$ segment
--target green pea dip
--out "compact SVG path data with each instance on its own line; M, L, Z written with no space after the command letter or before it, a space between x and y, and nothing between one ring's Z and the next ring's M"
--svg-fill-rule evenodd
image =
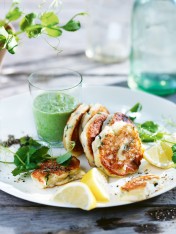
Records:
M78 103L76 99L73 97L67 94L61 93L57 93L53 92L55 93L44 93L38 96L34 99L33 108L34 117L36 125L37 130L39 137L48 142L52 143L61 142L63 138L63 134L64 128L68 119L70 115L76 107Z

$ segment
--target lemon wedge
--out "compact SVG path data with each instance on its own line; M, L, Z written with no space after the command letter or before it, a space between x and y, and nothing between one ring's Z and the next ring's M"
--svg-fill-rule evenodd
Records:
M173 146L171 145L176 144L176 134L175 133L171 135L165 137L165 141L166 140L168 145ZM171 142L173 143L168 143Z
M172 161L172 157L173 153L171 147L171 145L164 142L161 142L153 146L147 150L146 150L144 154L144 158L151 164L159 168L167 169L173 167L174 167L174 163Z
M84 175L81 181L82 182L86 184L90 189L94 195L97 201L100 202L108 202L109 200L108 185L107 180L105 176L101 171L96 168L93 168Z
M94 196L88 186L81 182L72 182L65 185L60 189L56 193L53 198L54 201L62 203L76 207L86 210L90 210L96 207L96 200Z

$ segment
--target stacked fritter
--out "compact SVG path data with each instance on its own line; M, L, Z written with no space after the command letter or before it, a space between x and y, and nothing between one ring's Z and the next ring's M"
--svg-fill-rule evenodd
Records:
M106 107L105 107L100 104L91 105L81 104L71 115L64 130L64 134L63 138L64 146L67 150L69 149L70 141L74 141L76 144L72 152L72 156L78 156L85 153L87 159L90 165L90 166L100 168L103 172L109 176L117 177L115 176L123 176L135 173L138 169L142 160L144 151L142 145L138 132L135 126L131 120L125 115L119 112L114 114L110 115Z

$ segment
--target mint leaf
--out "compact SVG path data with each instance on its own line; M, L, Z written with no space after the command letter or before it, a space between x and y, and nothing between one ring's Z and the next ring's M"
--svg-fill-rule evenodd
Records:
M33 25L34 21L35 17L36 19L36 14L32 13L25 15L25 17L21 20L20 24L20 28L23 32L24 31L29 27L32 25Z
M60 26L53 26L51 27L47 27L44 29L46 32L48 36L53 37L58 37L62 35L62 30L58 27Z
M36 162L40 162L40 160L44 157L42 156L46 157L44 156L48 153L49 149L49 148L45 146L42 146L34 152L33 153L32 155L31 153L31 159L32 159Z
M29 145L29 140L31 139L27 136L23 136L25 137L22 137L18 140L20 140L20 144L21 146L25 146Z
M176 152L175 152L172 157L172 160L175 164L176 162Z
M176 165L176 144L175 144L173 145L172 146L172 151L173 153L172 160Z
M147 130L153 133L156 133L157 132L159 127L158 124L157 124L152 121L147 121L142 124L141 125L142 128Z
M70 152L68 152L64 154L58 157L57 157L56 161L57 163L62 165L64 163L70 159L71 159L72 155Z
M53 12L47 12L43 14L40 19L41 19L41 22L43 26L52 26L58 24L59 22L58 16Z
M61 164L61 165L65 167L69 166L70 163L72 159L72 157L71 157L66 161Z
M35 146L36 148L41 147L41 144L32 138L31 137L27 137L28 139L27 145L28 144L32 146Z
M30 147L29 148L29 152L28 150L29 155L33 155L35 152L36 154L36 152L38 149L36 147L32 146Z
M135 123L138 130L139 134L140 137L143 142L152 142L163 139L163 138L165 134L164 132L159 131L159 125L152 121L147 121L141 124L137 123Z
M25 137L22 137L18 140L20 140L20 146L29 146L30 144L31 148L34 147L35 147L36 150L37 146L39 149L41 146L41 144L32 138L28 136L23 136Z
M126 110L126 114L133 122L135 120L137 116L136 113L141 111L142 109L142 105L140 103L136 103L132 108L127 111Z
M27 159L27 154L29 150L28 146L22 146L24 147L20 147L17 151L14 156L14 164L17 166L25 165L26 157Z
M39 164L47 160L52 156L48 155L49 148L45 146L42 145L33 139L27 136L28 137L22 137L20 140L21 147L18 149L14 156L14 163L16 166L16 167L12 172L13 175L15 176L22 173L33 170L39 167Z
M22 166L15 168L12 172L13 176L16 176L22 173L26 172L26 168L23 166Z
M137 113L135 112L140 112L142 109L142 105L140 103L136 103L128 112Z
M6 14L5 18L11 22L16 20L20 18L22 14L22 11L18 8L20 7L14 7L13 9L13 6L7 14Z
M57 156L56 162L61 165L66 166L68 166L71 161L72 157L71 151L73 150L75 146L75 142L74 141L70 141L68 149L68 150L69 151L64 154L58 157Z
M175 154L176 150L176 145L175 143L172 147L172 150Z
M54 160L56 159L57 163L64 166L68 166L71 161L72 157L71 153L69 152L66 153L57 158L56 157L52 157L48 154L49 150L48 146L44 146L30 137L26 136L19 139L20 144L20 148L18 149L16 153L12 152L9 148L2 148L4 149L13 154L14 154L14 161L12 162L8 162L0 161L0 163L4 163L13 164L17 167L11 173L15 176L25 172L29 172L39 167L42 162L49 160L49 159ZM76 142L70 141L69 150L71 151L74 147Z
M158 140L160 140L164 137L164 133L163 132L159 132L153 133L143 128L142 129L140 125L137 125L137 127L139 134L140 137L142 142L154 142Z
M27 170L25 171L37 169L38 167L39 166L35 163L29 163L27 164L25 169Z

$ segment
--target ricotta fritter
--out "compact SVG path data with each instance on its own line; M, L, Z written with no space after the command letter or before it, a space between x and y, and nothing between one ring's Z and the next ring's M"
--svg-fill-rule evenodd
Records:
M133 123L129 120L127 116L121 115L122 118L116 118L120 114L115 113L111 119L111 120L104 128L99 135L98 134L92 144L93 151L95 163L97 167L102 169L106 174L113 177L120 176L124 176L135 173L138 169L141 163L143 156L144 150L137 130Z
M160 189L160 185L159 181L160 177L156 175L142 175L144 176L139 176L135 178L132 179L126 183L120 188L121 190L121 198L125 200L134 201L142 200L145 199Z
M83 116L80 124L79 131L80 137L81 135L81 134L84 129L84 128L89 120L95 115L98 113L103 112L109 114L109 112L107 108L101 104L97 103L96 104L92 104L91 103L90 108Z
M80 162L76 157L72 157L71 161L68 166L63 166L57 163L56 160L49 160L45 162L42 163L38 169L34 170L31 174L32 180L40 186L38 187L45 188L50 188L56 186L65 184L71 181L81 179L85 173L80 168Z
M103 123L106 119L108 115L107 113L100 113L96 114L89 120L85 126L83 131L81 134L81 140L84 151L85 154L88 161L90 165L91 166L95 166L94 161L94 157L92 147L92 143L97 135L101 132L101 130Z
M79 137L79 128L80 122L82 118L82 116L86 113L89 108L89 105L83 104L81 104L71 115L67 122L67 123L64 129L63 139L63 143L66 150L70 151L70 142L74 141L75 142L75 146L71 152L73 156L78 156L84 153Z

